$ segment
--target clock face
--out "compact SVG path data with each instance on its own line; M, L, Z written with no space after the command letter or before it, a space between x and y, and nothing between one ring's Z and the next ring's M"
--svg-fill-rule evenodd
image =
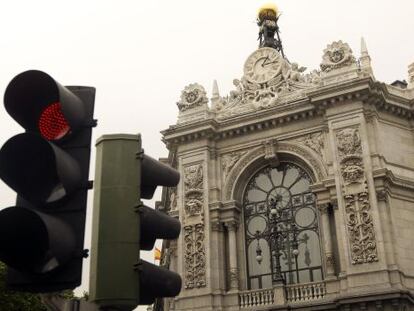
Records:
M272 48L265 47L257 50L250 55L247 59L244 68L244 73L246 78L250 81L256 83L264 83L268 81L280 73L281 69L282 57L276 50Z

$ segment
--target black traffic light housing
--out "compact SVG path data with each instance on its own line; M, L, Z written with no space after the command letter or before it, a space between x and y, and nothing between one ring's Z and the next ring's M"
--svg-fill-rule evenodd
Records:
M9 83L4 96L4 104L8 113L25 129L25 133L19 134L9 139L0 150L0 178L17 193L16 205L0 211L0 259L8 265L7 287L15 290L37 292L48 292L74 288L81 284L82 260L87 254L83 249L87 196L87 192L91 185L88 181L90 158L90 149L92 128L97 124L93 117L95 89L91 87L75 86L64 87L47 74L41 71L31 70L18 75Z

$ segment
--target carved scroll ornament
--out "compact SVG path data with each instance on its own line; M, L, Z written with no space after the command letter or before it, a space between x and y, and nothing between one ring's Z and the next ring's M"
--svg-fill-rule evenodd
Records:
M184 266L185 274L184 285L185 289L189 289L198 288L206 286L206 258L204 242L204 224L198 224L194 225L184 226Z
M376 240L374 226L370 210L370 204L368 196L368 192L360 192L362 193L347 195L344 197L345 201L346 221L349 237L351 253L351 263L356 264L369 263L378 261L378 257L376 244Z
M337 145L340 165L341 174L344 182L344 191L345 213L351 256L351 264L358 264L369 263L378 261L377 245L374 225L370 209L370 204L365 175L362 153L362 147L360 135L358 128L346 128L336 132ZM356 183L357 187L353 187Z

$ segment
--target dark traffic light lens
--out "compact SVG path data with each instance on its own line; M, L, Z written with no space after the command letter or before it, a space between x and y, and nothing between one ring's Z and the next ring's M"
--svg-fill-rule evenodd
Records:
M43 138L50 140L58 140L64 137L69 131L70 127L62 112L60 103L56 102L46 107L41 114L39 120L39 130Z

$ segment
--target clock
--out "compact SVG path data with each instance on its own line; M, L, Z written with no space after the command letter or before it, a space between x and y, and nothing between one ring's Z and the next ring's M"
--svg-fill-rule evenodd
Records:
M282 65L282 56L274 48L264 47L257 50L250 55L247 59L244 66L244 74L247 80L251 82L260 84L264 83L268 81L280 73Z

